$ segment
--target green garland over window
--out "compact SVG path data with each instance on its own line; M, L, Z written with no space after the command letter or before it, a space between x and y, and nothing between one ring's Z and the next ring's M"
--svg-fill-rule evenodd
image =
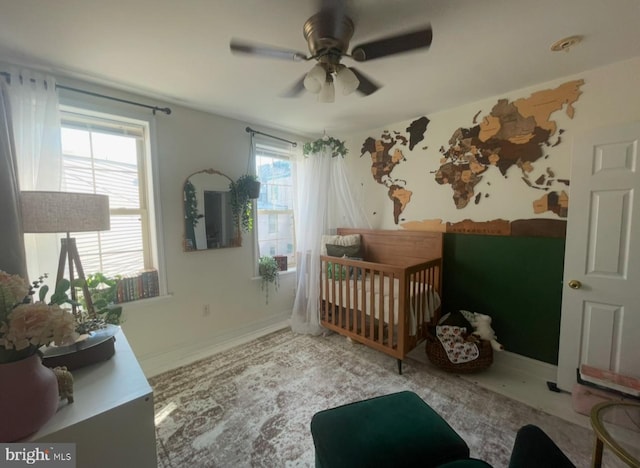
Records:
M308 142L303 145L303 155L306 156L319 153L325 148L331 151L332 157L342 156L343 158L348 152L344 142L332 137L324 137L326 138L321 138L313 142Z

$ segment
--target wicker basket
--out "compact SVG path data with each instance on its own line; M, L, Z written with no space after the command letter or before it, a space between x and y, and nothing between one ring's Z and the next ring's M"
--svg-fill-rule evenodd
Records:
M430 361L436 366L448 372L459 373L471 373L480 371L489 367L493 361L493 350L489 341L483 340L478 343L479 355L477 359L463 363L452 363L449 359L441 343L435 336L428 334L426 342L426 353Z

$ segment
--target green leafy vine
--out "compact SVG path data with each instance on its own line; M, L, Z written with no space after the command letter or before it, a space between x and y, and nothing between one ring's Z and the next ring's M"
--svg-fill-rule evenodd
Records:
M185 200L185 217L187 221L191 226L195 227L198 223L199 219L203 218L205 216L199 213L197 204L196 191L194 186L191 181L187 181L184 186Z
M231 196L230 200L231 204L231 209L234 220L244 232L250 232L253 228L253 210L252 195L252 189L259 180L255 175L245 174L236 181L232 181L229 187Z
M261 289L266 293L266 302L268 305L269 293L269 285L272 284L277 292L279 285L279 267L274 257L266 256L261 256L259 259L259 274L262 280Z
M303 154L306 158L311 154L316 154L322 152L326 147L331 153L332 157L340 156L344 158L348 151L345 145L345 142L332 137L324 137L312 142L308 142L303 145Z

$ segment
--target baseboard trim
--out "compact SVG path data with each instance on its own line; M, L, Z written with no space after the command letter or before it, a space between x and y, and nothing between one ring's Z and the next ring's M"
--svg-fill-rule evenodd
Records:
M555 382L557 378L557 366L521 355L507 351L502 351L493 353L494 359L493 365L507 369L511 372L519 372L535 378L542 381L551 381Z
M265 320L235 329L217 334L207 339L186 345L178 346L163 352L140 356L138 360L144 374L148 378L173 369L183 366L212 355L246 343L271 333L288 327L291 312L287 311Z

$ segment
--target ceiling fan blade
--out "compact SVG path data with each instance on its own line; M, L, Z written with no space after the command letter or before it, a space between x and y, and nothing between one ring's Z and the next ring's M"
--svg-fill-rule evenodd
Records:
M296 97L302 93L305 89L303 83L306 75L303 75L300 79L293 84L288 90L281 94L281 97L292 98Z
M298 61L306 61L308 57L304 53L297 51L265 45L251 43L236 39L232 39L230 42L230 50L234 53L241 53L261 56L271 58Z
M377 84L370 79L361 72L353 67L350 67L350 70L355 74L359 81L359 85L358 86L357 91L365 95L370 95L377 91L381 86Z
M354 60L362 62L378 58L423 48L428 48L431 44L433 35L431 26L429 25L418 30L405 33L362 44L357 46L352 49L351 56Z

